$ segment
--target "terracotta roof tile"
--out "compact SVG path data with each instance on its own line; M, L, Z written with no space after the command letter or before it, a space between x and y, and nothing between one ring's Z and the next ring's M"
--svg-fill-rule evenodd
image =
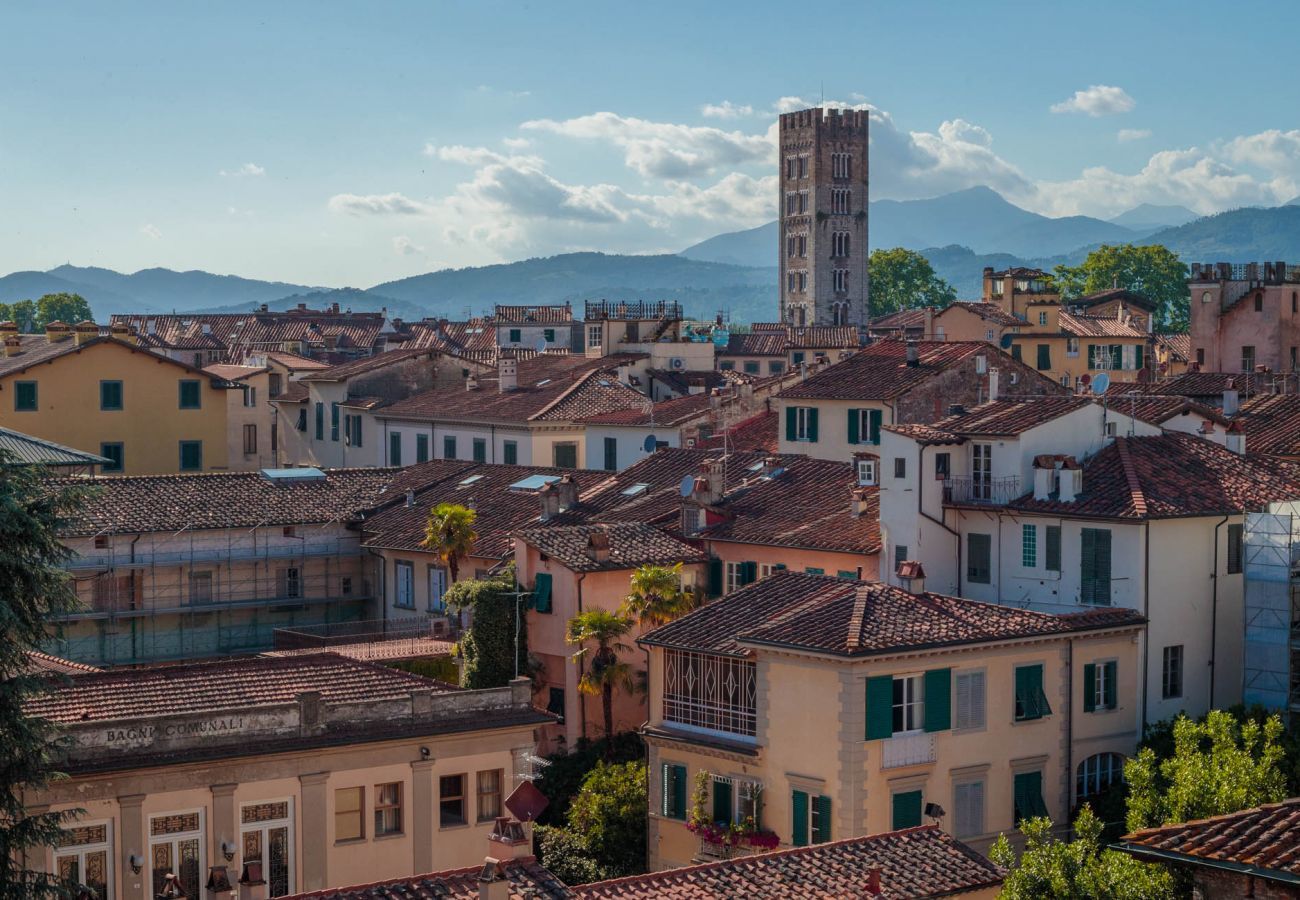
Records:
M286 368L291 372L324 369L329 367L328 363L285 351L266 351L265 355L268 360L273 361Z
M932 430L959 435L985 435L1008 436L1018 435L1043 423L1087 407L1092 401L1083 397L1063 395L1024 398L1002 399L979 405L958 414L953 414L932 423Z
M1266 879L1278 879L1294 884L1300 876L1300 798L1292 798L1281 802L1214 817L1138 831L1124 836L1117 846L1133 855L1153 861L1170 861L1171 857L1181 858L1190 865L1228 863L1249 868L1243 873Z
M986 321L999 325L1011 327L1026 325L1025 321L1007 313L996 303L977 301L958 301L943 309L936 312L936 319L940 317L950 309L964 309L976 315Z
M927 446L936 446L960 444L965 442L965 438L960 435L931 426L922 424L904 424L900 425L883 425L884 430L910 438L920 444Z
M859 345L857 329L851 326L816 326L770 325L761 329L755 325L750 333L730 334L726 349L720 352L720 356L783 356L792 349L832 349L855 348Z
M219 386L227 386L220 377L180 361L153 354L148 350L109 336L96 337L78 345L72 336L56 341L50 341L43 335L20 335L21 351L13 356L0 355L0 377L11 375L63 356L78 353L96 345L109 344L123 347L130 351L150 354L149 358L162 360L166 363L208 378Z
M1243 404L1234 420L1244 427L1246 434L1247 453L1291 457L1300 456L1300 394L1260 394Z
M31 673L65 675L89 673L103 671L99 668L88 664L66 659L37 651L29 650L26 654Z
M1113 301L1122 301L1128 306L1137 307L1147 312L1154 312L1157 307L1152 301L1142 294L1130 291L1124 288L1114 288L1085 295L1068 301L1068 306L1085 309Z
M734 452L760 452L775 453L779 448L779 417L776 411L768 410L736 423L724 432L715 433L704 442L706 447L732 450Z
M1267 390L1267 380L1254 374L1202 372L1189 372L1149 386L1152 393L1176 394L1218 405L1223 393L1230 386L1236 389L1242 399L1249 397Z
M1102 336L1106 337L1149 338L1150 336L1144 329L1120 320L1114 316L1096 316L1072 313L1061 310L1059 314L1059 322L1061 333L1082 337ZM1032 335L1021 335L1027 340L1032 339Z
M1155 334L1156 345L1168 350L1175 361L1186 363L1192 358L1192 346L1190 334L1185 332L1164 332Z
M697 563L706 561L708 557L704 551L676 539L649 525L637 522L582 525L526 529L516 533L522 541L555 559L574 572L586 572L635 568L644 565L671 565L678 562ZM588 552L593 536L607 540L609 555L605 562L599 562Z
M265 366L250 366L230 364L215 364L204 367L203 371L229 381L236 381L268 371Z
M1099 629L1140 625L1145 620L1133 610L1113 608L1063 616L930 593L916 595L886 584L780 571L767 578L725 596L641 637L645 643L710 653L749 654L749 645L772 645L842 656L866 656L909 650L982 643Z
M561 305L506 305L498 304L494 307L493 324L567 324L573 321L572 306L568 303Z
M424 900L481 900L479 878L483 865L475 866L448 870L356 886L332 888L292 896L289 900ZM509 887L506 896L511 900L566 900L574 895L565 885L530 856L501 862L501 868Z
M1146 385L1132 384L1129 393L1117 392L1112 388L1106 392L1106 404L1110 409L1154 425L1161 425L1178 416L1193 415L1212 422L1225 425L1229 422L1218 411L1181 396L1172 394L1163 395L1143 393Z
M141 341L172 349L202 349L225 348L235 357L248 352L279 351L285 342L304 343L316 350L325 351L332 343L335 348L370 352L381 344L386 324L386 317L379 312L335 313L330 311L294 309L280 312L160 315L112 315L112 324L126 324L137 332Z
M312 372L302 377L301 381L322 382L334 382L343 381L351 377L398 363L423 357L432 360L436 355L436 351L429 349L401 349L388 351L355 359L345 363Z
M984 342L916 342L920 360L918 366L908 366L906 360L907 342L899 340L879 340L842 361L833 364L798 384L781 392L782 398L801 399L890 399L906 392L920 383L976 354L996 354L1001 352Z
M632 406L588 417L582 421L590 425L648 426L652 420L657 426L674 427L699 419L707 417L711 409L710 393L697 393L654 403L652 411L643 396L641 406Z

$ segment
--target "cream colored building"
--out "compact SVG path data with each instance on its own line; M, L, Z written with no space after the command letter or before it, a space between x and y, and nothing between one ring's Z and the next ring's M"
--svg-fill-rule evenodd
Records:
M1074 805L1119 778L1123 758L1134 750L1138 735L1137 650L1143 619L1131 610L1105 610L1066 618L923 592L923 573L916 571L909 591L884 585L791 573L779 573L641 637L650 654L650 716L643 732L650 750L650 868L667 869L717 854L717 847L685 826L692 816L717 824L754 821L784 846L814 844L934 822L981 851L1025 816L1048 815L1063 823Z
M275 425L276 410L268 404L272 372L268 367L219 364L207 366L206 371L233 384L238 388L226 391L227 406L228 468L233 471L247 471L276 466L278 435Z
M161 892L167 874L176 875L185 897L197 898L232 889L239 898L264 898L478 863L505 798L528 776L534 729L549 718L533 709L526 680L499 689L464 691L431 680L327 653L76 675L47 696L31 701L29 711L63 725L71 743L61 764L69 776L25 797L29 810L83 810L64 844L34 854L30 862L90 886L90 895L105 900L147 900Z

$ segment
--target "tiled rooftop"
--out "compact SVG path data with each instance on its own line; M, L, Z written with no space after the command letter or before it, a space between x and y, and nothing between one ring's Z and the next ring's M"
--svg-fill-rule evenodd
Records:
M1139 831L1123 836L1118 847L1146 861L1175 861L1181 859L1189 864L1221 867L1226 864L1240 874L1295 883L1300 877L1300 798L1292 798L1281 802L1214 817Z
M8 428L0 427L0 465L15 464L38 464L51 467L84 466L109 462L105 458L57 443L32 436Z
M63 356L79 353L91 347L106 344L116 345L132 352L149 354L150 351L108 336L101 336L85 341L79 347L71 335L61 340L51 341L43 335L20 335L20 352L10 356L0 354L0 377L15 374ZM221 377L175 360L151 354L151 358L161 359L166 363L206 377L223 386Z
M102 671L99 667L32 650L26 652L31 673L62 675L82 674Z
M760 328L755 325L750 333L729 335L727 347L719 355L748 357L757 356L783 356L791 349L817 349L826 350L858 347L857 328L850 326L808 326L778 325L769 323L768 327Z
M907 365L906 356L907 343L900 340L881 340L826 368L802 382L782 391L781 397L792 399L891 399L902 394L936 374L961 363L969 357L982 353L992 356L1001 352L984 342L946 342L918 341L919 363L916 367Z
M748 654L750 645L770 645L838 656L859 657L902 651L985 643L1139 625L1144 621L1136 611L1114 608L1060 616L1009 606L1003 606L931 593L916 595L885 584L790 572L780 572L725 596L641 637L645 643L713 653Z
M1266 457L1242 456L1210 441L1190 435L1170 432L1159 436L1119 438L1088 460L1083 469L1082 491L1073 502L1034 499L1030 493L1009 505L1024 511L1058 515L1111 518L1164 518L1218 515L1261 509L1272 501L1300 499L1300 465Z
M1059 314L1060 331L1068 335L1082 337L1115 337L1147 339L1149 336L1145 329L1119 319L1115 316L1096 316L1072 313L1061 310ZM1027 340L1032 340L1032 335L1021 335Z
M326 889L292 896L289 900L406 900L481 900L479 876L484 867L479 865L361 885ZM567 886L539 864L532 856L502 862L502 871L509 884L508 900L567 900L574 896Z
M344 381L351 377L398 363L423 357L429 359L434 359L436 351L425 349L400 349L387 351L370 356L366 356L324 369L314 371L302 377L301 381L318 382L333 382Z
M678 562L698 563L707 561L708 557L704 551L678 540L647 524L635 522L581 525L526 529L516 533L520 539L575 572L586 572L635 568L644 565L672 565ZM608 543L608 559L599 563L589 550L593 536Z
M1025 326L1025 321L1007 313L998 304L979 301L960 301L936 312L936 319L949 309L964 309L993 324L1010 327Z
M933 426L913 423L909 424L883 426L884 430L910 438L921 445L930 446L952 445L964 443L966 438L948 431L941 430Z
M1087 309L1106 303L1114 301L1121 301L1127 306L1139 308L1147 312L1154 312L1157 306L1144 295L1130 291L1124 288L1112 288L1106 290L1082 296L1068 301L1068 306L1076 308Z
M280 312L252 311L245 313L158 315L112 315L112 324L125 324L135 329L142 342L173 349L201 349L226 348L242 352L279 351L285 342L302 342L316 349L324 349L331 340L337 349L370 351L379 341L386 322L384 315L377 312L341 312L293 309Z
M1175 417L1184 415L1193 416L1219 424L1227 425L1227 421L1218 411L1181 396L1172 394L1152 394L1142 393L1144 385L1132 385L1132 394L1118 393L1108 390L1106 394L1106 404L1110 409L1154 425L1162 425Z
M328 363L303 356L298 354L285 351L266 351L265 355L269 361L277 363L292 372L330 368Z
M960 435L1003 436L1015 436L1044 423L1086 407L1091 401L1082 397L1064 395L1023 398L1010 398L998 400L972 407L961 413L950 415L932 423L931 430Z
M1261 394L1242 404L1238 414L1234 419L1244 427L1246 434L1247 453L1289 457L1300 457L1300 394Z
M1185 332L1163 332L1154 335L1157 346L1162 347L1170 351L1173 361L1186 363L1192 359L1192 346L1190 334Z
M698 393L656 402L651 411L643 396L641 405L628 407L591 416L583 420L586 425L647 426L653 421L656 426L675 427L708 416L711 406L709 393Z
M524 324L567 324L573 321L572 306L566 303L562 305L507 305L497 304L494 309L493 323L505 325Z
M376 664L356 661L326 652L299 657L235 659L79 674L51 692L33 698L25 707L28 713L63 725L169 714L180 715L240 705L283 704L292 703L304 691L319 691L326 702L377 701L408 698L414 690L456 691L453 686Z
M1238 391L1241 400L1267 390L1267 382L1258 376L1240 373L1189 372L1151 385L1151 393L1176 394L1199 400L1218 406L1223 392L1231 387Z

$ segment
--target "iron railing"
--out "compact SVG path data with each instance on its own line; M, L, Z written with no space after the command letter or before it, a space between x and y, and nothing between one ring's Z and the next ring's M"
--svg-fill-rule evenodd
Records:
M990 477L986 478L950 477L944 480L944 502L955 504L975 504L1004 505L1021 496L1020 477L1016 476Z

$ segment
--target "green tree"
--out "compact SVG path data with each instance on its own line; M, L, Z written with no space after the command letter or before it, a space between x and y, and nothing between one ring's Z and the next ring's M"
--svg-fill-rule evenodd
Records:
M635 570L630 580L630 592L625 600L621 612L644 626L658 626L678 618L694 606L694 595L682 588L681 579L683 564L679 562L672 566L644 565Z
M477 537L474 527L477 516L475 511L459 504L440 503L430 511L422 546L434 552L447 568L453 585L458 581L459 561L473 550Z
M566 823L572 800L580 790L583 782L599 761L616 762L645 761L646 749L641 736L632 730L616 734L612 741L603 738L595 740L580 737L574 746L548 756L547 763L541 770L534 784L550 801L538 819L538 823L558 826Z
M28 653L39 648L49 636L50 619L75 609L76 599L62 564L70 557L57 535L84 498L84 491L51 489L39 468L6 464L9 459L0 452L0 635L0 743L0 850L0 898L56 897L63 888L54 877L25 868L24 849L55 844L69 813L27 813L23 793L43 788L55 775L55 759L61 745L57 730L48 722L25 716L24 705L51 686L49 681L32 674Z
M538 858L542 865L564 883L571 886L606 880L607 873L596 861L592 850L580 835L564 827L538 824L535 828L535 838L538 848Z
M601 762L587 774L570 808L566 827L538 827L542 863L567 883L574 884L638 874L646 870L647 813L647 768L642 760L616 764Z
M1069 301L1088 294L1109 290L1117 286L1145 296L1157 305L1156 320L1162 329L1185 331L1189 324L1189 295L1186 283L1189 269L1173 252L1161 245L1125 245L1103 245L1090 252L1082 264L1076 266L1060 265L1055 268L1055 280L1064 300Z
M1130 831L1224 814L1284 799L1288 794L1283 764L1285 752L1280 740L1284 728L1280 718L1274 715L1261 722L1250 718L1240 722L1228 712L1213 709L1201 723L1180 715L1173 725L1173 754L1161 760L1151 747L1145 747L1125 765L1125 777L1129 787L1127 826Z
M990 851L991 860L1009 870L999 897L1007 900L1038 900L1051 897L1070 898L1074 900L1159 900L1173 897L1173 882L1168 872L1158 865L1144 864L1123 853L1103 849L1100 840L1102 823L1085 804L1074 823L1074 841L1062 841L1053 836L1051 819L1043 817L1023 821L1019 826L1025 837L1025 851L1018 856L1005 834L1000 836Z
M37 323L36 304L31 300L21 300L10 303L0 303L0 321L12 321L18 325L20 330L25 333L31 333L42 327L43 323Z
M870 303L872 315L882 315L902 310L928 306L945 307L956 301L956 291L951 285L936 275L928 259L917 252L900 247L891 249L878 249L869 254L868 269L870 284Z
M82 321L93 320L93 314L87 301L78 294L62 292L44 295L36 301L36 319L39 327L44 327L48 322L59 321L72 325Z
M471 626L460 638L459 649L462 659L461 686L468 688L484 688L505 686L518 672L526 672L528 668L526 619L518 608L512 567L503 574L486 579L458 581L448 589L445 598L452 610L471 610Z
M575 664L590 656L589 665L579 678L578 687L583 693L601 696L605 737L610 738L614 734L613 715L613 692L619 688L631 692L635 687L632 667L618 655L631 650L630 646L622 640L632 629L633 621L625 615L598 608L582 612L567 622L566 641L580 648L572 655Z

